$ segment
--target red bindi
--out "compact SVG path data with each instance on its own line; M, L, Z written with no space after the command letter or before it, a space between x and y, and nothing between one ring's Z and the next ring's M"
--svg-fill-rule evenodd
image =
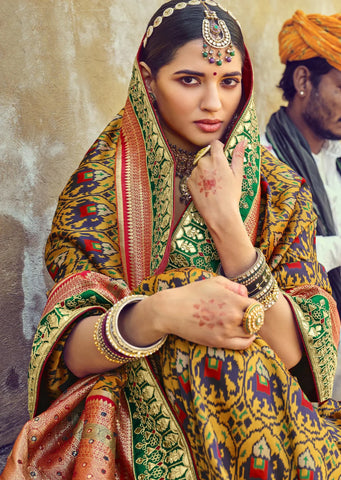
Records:
M217 72L214 72L213 75L216 76L217 74Z

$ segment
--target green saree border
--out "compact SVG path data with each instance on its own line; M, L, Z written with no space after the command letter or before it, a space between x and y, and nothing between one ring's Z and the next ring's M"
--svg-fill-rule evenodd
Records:
M282 291L283 294L294 310L297 320L297 324L303 339L304 345L307 351L320 402L332 397L333 385L337 364L337 350L332 341L330 312L327 306L327 299L322 295L314 295L308 299L296 296L291 296Z
M39 394L41 377L47 361L51 354L56 344L73 322L79 319L92 314L97 311L103 310L104 311L112 306L112 302L101 295L94 291L88 290L82 294L74 295L56 305L53 309L43 316L38 326L33 340L30 363L28 373L28 408L30 417L34 416L37 406Z
M140 127L142 136L144 140L146 153L146 161L149 177L150 187L152 194L152 210L154 226L152 230L152 238L151 243L152 251L150 265L150 273L156 271L164 258L169 242L173 213L174 168L173 159L165 139L160 128L155 114L147 95L137 59L135 59L131 81L129 87L129 99L133 108Z
M198 479L194 466L189 448L180 427L171 410L146 360L131 363L129 376L124 391L129 408L133 431L133 456L135 478L142 480L157 480L161 478L173 478L177 480Z

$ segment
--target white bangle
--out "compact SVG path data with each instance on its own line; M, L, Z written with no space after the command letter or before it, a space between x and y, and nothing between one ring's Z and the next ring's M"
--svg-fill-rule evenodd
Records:
M160 349L167 339L167 335L164 336L154 344L142 347L132 345L125 340L120 333L118 323L119 319L119 315L124 307L128 305L145 299L145 295L132 295L124 298L111 307L106 324L106 335L108 340L114 349L127 357L140 358L148 356Z

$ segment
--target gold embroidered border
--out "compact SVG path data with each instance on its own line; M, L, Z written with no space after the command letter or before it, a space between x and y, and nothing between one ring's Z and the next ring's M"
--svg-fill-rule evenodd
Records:
M295 295L293 291L290 296L282 292L293 308L295 312L298 326L302 335L305 346L311 363L313 375L316 383L319 398L320 402L332 397L333 385L337 363L337 350L332 341L331 328L331 318L329 310L325 304L318 306L318 299L320 296L320 302L327 303L326 294L320 295L315 295L310 298L303 298ZM306 294L310 293L311 287L307 287ZM303 310L309 309L310 314L305 314ZM324 312L324 318L319 318L322 312ZM302 289L300 289L300 295L302 295Z
M152 207L153 223L152 228L153 236L151 244L152 251L150 261L150 273L154 272L165 258L165 253L170 240L173 217L173 201L174 179L174 171L173 160L161 131L153 110L148 99L137 61L135 60L131 83L129 89L129 98L140 127L141 134L144 140L145 146L145 153L143 157L146 159L149 177L150 187L152 194ZM136 230L137 236L141 233Z
M56 343L63 333L73 322L77 318L91 309L99 307L90 307L79 308L71 314L69 310L60 308L48 313L41 321L38 327L33 341L28 379L28 408L31 418L34 414L38 397L40 380L46 360L52 351Z
M124 390L131 414L134 434L134 461L135 477L141 480L153 480L157 478L171 478L175 480L193 480L197 478L189 448L181 430L158 385L145 359L131 365L128 383Z

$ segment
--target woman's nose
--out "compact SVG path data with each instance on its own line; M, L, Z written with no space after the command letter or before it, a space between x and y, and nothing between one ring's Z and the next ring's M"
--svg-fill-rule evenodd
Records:
M216 85L208 85L206 89L203 92L201 103L201 108L202 110L211 111L218 111L221 107L221 102L219 94L219 91Z

